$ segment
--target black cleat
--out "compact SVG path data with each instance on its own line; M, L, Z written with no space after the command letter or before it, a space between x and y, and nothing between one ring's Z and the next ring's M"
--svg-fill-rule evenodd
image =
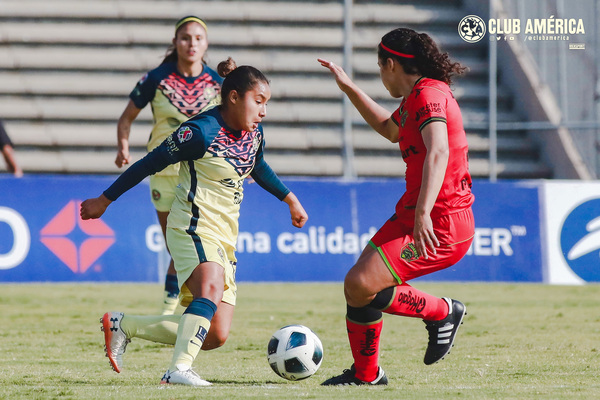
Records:
M374 381L370 382L363 381L359 379L355 376L356 371L354 365L349 369L345 369L341 375L335 376L323 382L321 385L326 386L342 386L375 385L388 385L388 380L383 369L379 366L378 375Z
M466 315L466 307L459 301L447 298L443 298L449 304L449 313L447 317L439 321L424 321L429 334L429 343L425 354L424 361L425 365L431 365L443 359L446 355L450 353L457 332L459 327L462 323L464 315Z

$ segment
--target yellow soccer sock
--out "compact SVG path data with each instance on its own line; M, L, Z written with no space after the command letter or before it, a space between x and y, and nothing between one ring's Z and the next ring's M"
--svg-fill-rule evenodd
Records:
M165 278L164 293L163 309L162 314L167 315L173 314L179 302L178 296L180 291L178 283L177 275L173 274L167 274Z
M129 339L136 337L155 342L174 345L176 341L177 337L178 326L182 315L143 316L125 314L121 322L121 328Z
M210 327L210 321L204 317L194 314L186 313L181 316L172 360L169 371L177 371L177 365L186 365L191 367L198 353L201 348Z
M173 315L179 303L179 301L178 297L171 297L171 294L165 290L164 295L164 299L163 304L162 315Z
M210 300L205 298L195 298L186 309L180 320L177 335L172 361L169 370L174 371L178 370L179 365L191 367L209 331L212 319L218 306Z

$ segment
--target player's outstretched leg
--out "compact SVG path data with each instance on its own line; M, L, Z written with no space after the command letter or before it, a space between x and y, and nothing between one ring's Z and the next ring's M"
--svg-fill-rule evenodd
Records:
M123 365L123 356L127 345L130 341L122 329L121 324L124 314L120 312L106 312L100 320L102 325L101 329L104 333L105 343L105 352L109 360L111 366L115 372L120 373Z
M424 364L430 365L442 360L450 351L452 347L459 327L462 323L464 315L466 315L466 307L459 301L447 298L442 298L448 303L449 313L444 319L437 321L428 321L424 320L427 329L429 333L429 343L424 358Z

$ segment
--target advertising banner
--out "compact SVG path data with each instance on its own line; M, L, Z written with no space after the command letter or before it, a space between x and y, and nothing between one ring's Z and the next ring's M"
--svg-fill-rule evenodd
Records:
M347 184L338 180L293 180L286 183L302 202L309 215L309 221L301 231L291 225L288 208L256 185L247 185L240 220L240 239L238 243L238 279L243 280L260 280L273 281L284 280L335 281L342 280L374 233L394 212L395 204L404 191L404 182L401 178L380 180L361 180ZM473 244L467 255L455 266L418 279L427 280L542 282L542 268L538 187L534 184L509 182L493 183L478 181L472 186L476 198L473 206L476 228Z
M79 204L83 199L98 196L116 177L80 176L30 176L19 179L0 176L0 186L4 195L0 202L0 282L51 281L55 282L90 281L162 282L168 259L146 182L141 183L112 204L100 220L82 222L79 217ZM286 183L298 197L308 212L309 220L303 229L292 227L288 206L255 184L246 183L241 211L237 275L238 281L342 281L374 233L394 212L395 204L404 191L404 181L400 179L362 179L350 182L336 179L285 179ZM473 207L476 224L475 238L469 253L455 266L418 279L426 280L537 282L543 281L538 186L532 183L475 181L473 188L476 199Z
M547 282L555 284L581 284L587 282L600 282L600 182L551 181L544 185L545 218L547 235L545 250L548 277Z
M79 205L84 199L99 196L112 182L115 177L45 176L26 176L20 179L9 177L0 177L0 185L3 195L0 201L0 282L52 281L57 282L80 281L120 281L141 282L158 280L157 261L164 247L160 228L157 224L156 214L150 202L148 185L143 183L132 189L111 206L101 219L92 221L82 221L79 217Z

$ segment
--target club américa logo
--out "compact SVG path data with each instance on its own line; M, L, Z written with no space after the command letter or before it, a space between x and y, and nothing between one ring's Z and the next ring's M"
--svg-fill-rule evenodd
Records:
M191 129L190 128L186 126L182 126L178 131L177 136L180 144L186 141L187 141L191 138L193 134Z
M465 41L469 43L475 43L481 40L485 36L486 30L486 24L482 18L476 15L467 15L459 22L458 27L458 32L460 37Z

